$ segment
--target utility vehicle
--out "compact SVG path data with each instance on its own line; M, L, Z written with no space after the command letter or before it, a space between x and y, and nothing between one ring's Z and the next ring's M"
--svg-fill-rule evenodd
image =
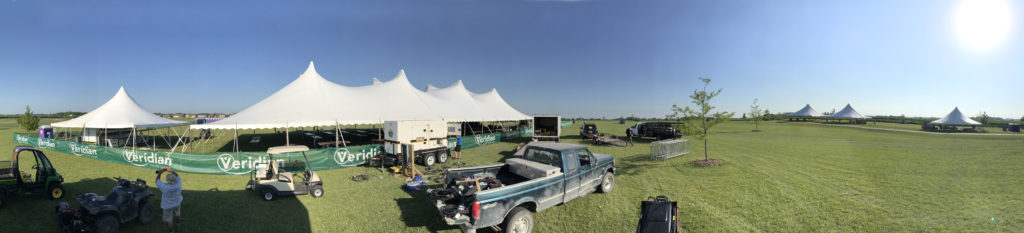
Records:
M58 199L64 196L64 190L62 186L64 179L56 170L42 151L29 146L17 146L13 152L13 161L0 161L0 208L4 207L8 199L18 194L46 193L49 199Z
M250 179L245 189L259 192L265 201L271 201L275 199L279 196L289 196L310 194L315 198L321 198L324 194L323 183L319 176L308 167L309 161L304 153L310 149L305 146L281 146L269 148L267 152L269 157L268 163L258 164L254 170L250 174Z

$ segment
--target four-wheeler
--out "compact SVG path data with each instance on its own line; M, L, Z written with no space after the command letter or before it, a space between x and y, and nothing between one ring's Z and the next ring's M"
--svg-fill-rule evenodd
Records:
M596 124L590 123L585 123L581 126L580 130L580 134L581 138L587 139L591 139L598 136L599 133Z
M679 138L684 135L674 126L682 124L681 122L640 122L633 126L627 128L627 136L631 130L634 137L653 137L658 140Z
M109 194L102 196L92 193L77 194L75 198L79 204L79 208L75 211L65 202L61 202L54 210L54 217L61 229L66 232L86 232L109 233L118 232L120 224L137 219L142 224L147 224L155 218L155 208L149 199L153 194L143 179L132 181L118 177L113 178L119 182Z
M265 201L272 201L278 196L287 196L311 194L315 198L321 198L324 194L323 183L319 176L308 167L309 162L305 152L310 149L305 146L280 146L269 148L267 152L270 162L258 165L250 174L250 179L245 189L259 192ZM300 161L297 154L301 154L301 159ZM279 158L283 157L283 159L275 159L275 155Z
M17 146L13 152L13 161L0 161L0 208L7 204L8 198L20 193L22 194L33 193L46 193L49 199L58 199L64 196L64 190L62 186L63 178L51 164L47 157L42 151L29 146ZM20 166L27 166L31 165L29 169L24 169Z

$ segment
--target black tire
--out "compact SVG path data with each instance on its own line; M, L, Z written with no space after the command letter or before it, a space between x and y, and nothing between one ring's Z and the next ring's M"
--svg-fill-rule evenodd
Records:
M516 207L507 215L502 225L502 232L507 233L528 233L532 232L532 228L534 224L534 220L532 214L528 209L521 207Z
M140 203L140 206L138 216L138 221L142 224L144 225L149 223L154 219L155 215L155 209L153 205L148 200Z
M53 184L55 185L51 185L51 186L47 193L48 193L48 197L50 200L54 200L62 198L64 194L64 190L61 184Z
M315 186L311 192L310 191L311 196L315 198L319 198L323 196L324 195L324 191L322 187L322 186L317 185L319 186Z
M263 200L268 201L272 201L275 199L276 199L277 194L273 190L264 188L261 193L261 195Z
M436 160L435 155L436 154L427 154L423 159L423 164L428 167L434 165Z
M601 193L607 193L609 192L613 189L614 185L614 177L613 173L610 172L606 172L602 177L602 181L599 187Z
M442 150L437 152L437 162L440 163L446 163L448 158L448 153L446 150Z
M95 223L95 233L115 233L119 231L119 223L117 219L114 215L110 214L106 214L99 217Z

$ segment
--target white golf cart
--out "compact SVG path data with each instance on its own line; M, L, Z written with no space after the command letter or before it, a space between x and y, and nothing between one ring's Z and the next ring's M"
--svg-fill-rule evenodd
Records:
M324 191L322 185L322 181L318 175L309 168L308 163L308 159L304 153L310 149L305 146L281 146L268 148L269 163L263 164L258 164L256 169L253 170L250 175L250 180L246 186L247 190L259 191L265 201L272 201L278 196L286 196L310 194L315 198L323 197Z

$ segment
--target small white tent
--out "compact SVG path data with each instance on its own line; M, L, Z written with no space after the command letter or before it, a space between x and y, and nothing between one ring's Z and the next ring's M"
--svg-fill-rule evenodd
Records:
M864 116L862 115L852 108L850 104L847 104L844 108L837 112L831 115L827 116L826 117L826 118L837 119L870 119L870 117Z
M977 126L982 124L967 117L963 115L957 107L955 107L954 110L942 118L931 122L928 124L935 125L951 125L972 126Z
M189 124L186 122L176 121L163 118L143 109L126 91L122 85L117 92L112 98L102 105L86 114L70 120L50 124L55 127L68 128L83 128L83 141L92 142L98 142L100 133L109 133L107 129L122 129L115 131L122 132L131 129L131 134L133 138L136 133L136 128L159 128Z
M814 109L808 104L806 106L801 109L793 113L787 115L787 117L796 118L805 118L822 117L823 115L818 112Z

